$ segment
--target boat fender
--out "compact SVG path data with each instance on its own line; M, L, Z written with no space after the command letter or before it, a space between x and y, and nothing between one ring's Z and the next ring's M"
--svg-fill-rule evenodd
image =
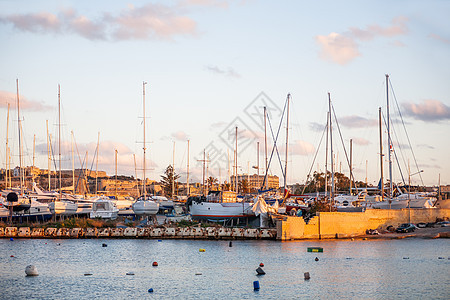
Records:
M260 263L259 265L260 267L264 267L264 263Z
M253 284L254 290L259 290L260 289L260 285L259 281L254 281Z

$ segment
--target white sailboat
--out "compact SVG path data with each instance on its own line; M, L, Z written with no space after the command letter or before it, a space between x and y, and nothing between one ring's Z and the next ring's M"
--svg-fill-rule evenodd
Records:
M146 122L145 113L145 86L146 82L143 82L143 140L143 196L138 198L136 202L132 206L134 213L139 216L152 216L156 215L159 209L159 203L153 201L151 197L147 195L146 188L146 151L145 120Z
M77 213L78 204L62 197L62 191L61 182L62 178L61 173L61 129L60 98L60 87L58 84L58 122L59 144L59 194L57 198L52 202L47 205L49 209L53 215L73 215Z

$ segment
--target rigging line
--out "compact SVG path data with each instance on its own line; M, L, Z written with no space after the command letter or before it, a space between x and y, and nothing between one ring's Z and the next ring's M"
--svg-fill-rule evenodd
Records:
M277 143L277 141L281 127L282 122L284 117L284 113L286 109L287 104L287 100L285 103L285 104L280 122L279 128L278 129L276 138L274 138L272 127L271 124L270 120L267 115L267 119L269 122L269 126L272 134L272 138L274 139L274 146L273 146L269 161L267 165L267 169L265 171L265 176L262 184L264 184L261 186L264 186L267 179L267 175L270 164L275 150L277 151L278 157L280 161L281 170L284 177L284 173L279 155L276 143Z
M391 82L389 77L389 82L391 89L397 108L398 112L400 116L405 133L413 156L414 162L416 166L420 178L423 186L424 186L424 184L418 165L410 140L408 133L406 130L406 128L401 111L400 110L396 96Z
M346 158L350 171L350 180L352 180L355 186L356 190L357 194L358 192L358 187L354 179L353 173L347 153L344 143L342 135L338 121L336 115L334 107L334 106L331 102L331 105L333 113L336 123L340 137L344 152Z
M54 154L52 142L51 135L49 137L50 147L51 153L51 157L54 159L52 160L54 164L55 170L57 170L56 159L54 156ZM49 171L50 173L50 170Z
M85 160L86 160L86 155L85 158L84 158L82 163L81 164L81 172L79 173L76 185L74 188L74 190L76 190L78 186L79 182L81 178L80 174L81 175L85 176L84 175L83 168Z
M397 153L394 147L391 139L389 144L392 148L393 153L395 158L395 160L399 169L400 174L402 178L404 185L406 185L402 170L400 166L399 159L398 161ZM386 120L384 115L383 114L383 119L385 127L387 127L387 125ZM395 129L394 132L394 134L397 138L396 134ZM401 147L399 143L399 147L401 151ZM388 151L391 151L389 148Z
M302 193L303 195L305 191L308 183L308 179L309 179L316 159L322 142L324 135L327 129L327 126L324 126L324 131L323 129L322 135L320 140L319 145L317 149L311 165L311 167L307 176L307 180L306 180Z
M81 161L81 157L79 153L78 146L76 140L75 135L73 135L73 139L75 144L75 147L77 151L77 153L81 167L81 171L79 172L78 177L77 184L75 188L79 187L78 186L79 181L81 176L85 177L84 176L84 171L83 166L84 168L84 163L86 156L86 154L84 159L83 157L83 161ZM86 163L87 165L87 162Z

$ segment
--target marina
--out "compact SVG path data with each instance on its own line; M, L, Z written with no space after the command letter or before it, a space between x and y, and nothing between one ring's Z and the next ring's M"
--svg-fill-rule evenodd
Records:
M207 298L248 299L258 298L269 299L328 298L363 299L383 299L390 298L403 299L420 298L425 294L434 299L448 299L450 284L448 276L450 246L447 239L425 240L421 239L379 240L310 241L281 243L273 241L233 241L231 248L229 241L149 240L122 240L100 239L91 240L41 239L26 240L22 239L0 239L0 271L2 275L2 295L7 299L37 298L41 299L70 298L86 299L99 298L122 299L132 297L203 299ZM24 270L30 264L35 265L40 276L26 277ZM323 253L307 253L307 247L323 247ZM261 262L266 275L257 276L256 270ZM253 281L259 281L260 291L253 291ZM304 280L304 272L309 272L310 280ZM153 294L149 294L148 289L153 289ZM157 268L151 265L157 261ZM58 268L52 267L56 263Z

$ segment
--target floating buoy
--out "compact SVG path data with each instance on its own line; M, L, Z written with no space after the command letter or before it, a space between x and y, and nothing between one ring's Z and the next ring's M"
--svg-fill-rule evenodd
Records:
M347 260L351 260L353 258L349 257L346 257Z
M158 240L158 242L162 242L162 240Z
M444 257L438 257L438 259L444 259Z
M315 257L315 261L319 261L319 258L317 257Z
M259 265L260 267L264 267L264 263L260 263Z
M229 247L232 247L232 241L229 242Z
M15 256L13 255L9 256L13 258Z
M195 275L202 275L202 273L195 273Z
M323 252L323 248L321 247L308 247L307 250L307 252Z
M310 276L309 272L305 272L304 275L304 280L309 280L310 278Z
M128 272L128 273L125 274L127 275L136 275L132 272Z
M354 241L354 238L351 238L351 241Z
M90 276L94 274L91 273L85 273L84 276Z
M254 281L253 284L254 290L259 290L260 288L260 286L259 281Z
M10 240L11 241L15 240L11 237Z
M201 248L200 247L199 252L205 252L205 249Z
M156 261L152 263L153 268L154 267L158 266L158 263Z
M256 269L257 275L265 275L266 274L264 270L260 267L259 267Z
M403 257L403 259L409 259L409 257Z
M107 247L107 245L108 244L104 243L103 242L102 247Z
M38 276L38 272L36 267L33 265L28 265L25 270L26 275L29 276Z
M150 288L148 291L148 293L153 293L153 288Z

